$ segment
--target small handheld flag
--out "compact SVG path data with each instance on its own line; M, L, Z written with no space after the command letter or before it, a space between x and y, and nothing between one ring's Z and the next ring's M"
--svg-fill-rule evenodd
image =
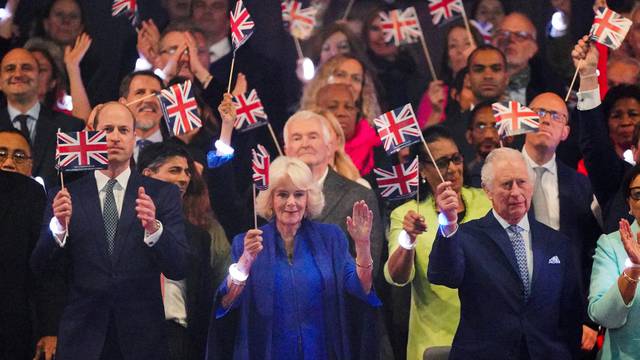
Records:
M80 171L102 169L108 168L108 149L105 131L80 131L78 132L57 132L57 139L56 155L57 163L56 167L61 171Z
M193 93L191 80L188 80L183 83L173 85L167 89L162 90L160 94L160 101L162 110L169 129L174 136L182 134L200 127L202 127L202 120L200 119L196 100Z
M385 148L386 154L392 154L398 151L402 148L421 141L421 132L416 117L410 103L383 114L375 119L374 123Z
M244 5L242 0L237 0L235 8L230 14L230 20L231 34L234 51L244 44L253 33L254 23L248 11Z
M493 24L490 22L482 22L472 19L468 22L472 25L477 29L486 44L490 44L492 40L493 34Z
M393 42L397 46L416 42L419 38L423 36L416 11L414 7L409 7L404 10L397 9L391 10L389 13L385 12L379 12L380 22L380 26L382 30L385 42L389 43Z
M394 165L390 170L379 168L374 168L374 172L376 176L376 181L381 192L381 196L393 200L405 199L413 196L417 192L419 183L418 159L417 157L406 167L402 164Z
M114 0L112 6L112 16L115 17L121 14L125 14L129 19L134 27L137 23L138 17L138 11L137 0Z
M252 158L253 180L255 187L260 190L264 190L268 189L269 183L269 173L270 157L268 152L264 146L257 144L257 150L252 148Z
M590 31L590 38L615 50L621 45L629 30L632 24L632 21L605 7L602 7L597 9L593 24Z
M254 89L246 94L241 94L233 98L233 103L236 109L237 117L234 125L235 129L244 132L268 124L268 118L261 101L258 96L257 91Z
M432 23L436 26L443 25L455 19L459 16L461 16L464 11L464 6L462 0L430 0L428 5L429 11L432 16Z
M288 0L281 3L282 15L283 23L293 37L303 40L309 38L316 24L316 16L318 8L311 6L303 9L301 2L293 0Z
M501 102L493 103L492 107L496 121L496 127L500 136L501 137L518 135L530 132L534 132L538 130L539 126L539 117L537 113L515 101L510 101L506 102Z

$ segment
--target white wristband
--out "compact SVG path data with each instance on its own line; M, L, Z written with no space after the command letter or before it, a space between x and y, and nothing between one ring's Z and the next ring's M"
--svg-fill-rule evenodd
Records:
M625 262L625 268L640 268L640 264L636 264L632 262L628 257Z
M444 213L440 212L438 216L438 224L444 226L448 226L457 223L457 220L449 221L444 214Z
M231 279L232 283L240 285L244 284L248 277L248 274L246 274L239 270L237 266L237 263L234 263L230 265L229 270L229 275Z
M405 230L402 230L398 236L398 244L403 248L407 250L412 250L416 247L417 243L416 241L412 243L410 238L408 234Z

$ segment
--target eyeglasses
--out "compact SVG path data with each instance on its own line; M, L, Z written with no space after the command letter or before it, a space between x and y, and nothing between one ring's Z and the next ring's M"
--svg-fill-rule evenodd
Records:
M458 153L455 154L449 157L445 157L437 159L435 162L438 169L442 170L446 169L449 165L451 162L455 165L461 165L464 160L462 154ZM433 166L433 162L427 162L428 165Z
M31 157L26 154L23 150L16 150L11 153L8 149L4 148L0 148L0 164L4 163L10 155L15 164L21 164L31 159Z
M542 108L539 108L535 109L531 109L535 112L536 112L541 119L547 115L554 121L560 123L564 124L568 119L566 115L564 114L559 113L555 111L543 109Z
M635 188L631 188L629 193L629 197L636 201L640 200L640 187L633 187Z
M517 43L521 43L530 40L535 40L534 36L530 33L525 31L518 31L514 32L503 30L504 31L499 31L494 34L494 38L498 44L510 41L512 39Z

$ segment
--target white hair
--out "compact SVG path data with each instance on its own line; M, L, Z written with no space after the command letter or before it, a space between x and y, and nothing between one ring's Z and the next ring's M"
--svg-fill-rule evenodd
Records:
M289 136L289 125L294 122L298 121L311 122L315 122L320 125L321 128L323 141L325 145L329 146L331 141L331 136L330 131L327 125L327 120L323 116L312 111L306 110L296 112L290 117L285 124L283 131L283 135L285 146L287 144Z
M481 182L483 187L486 188L491 189L495 175L495 163L502 161L520 161L526 164L525 160L521 152L511 148L502 147L495 149L488 154L481 170ZM530 180L535 180L535 176L532 170L527 165L527 175Z

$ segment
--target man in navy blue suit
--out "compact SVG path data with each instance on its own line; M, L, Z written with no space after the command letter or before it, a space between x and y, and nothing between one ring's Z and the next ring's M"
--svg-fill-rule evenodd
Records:
M57 359L163 359L166 355L166 342L164 328L164 313L160 285L161 273L171 280L181 280L185 273L186 240L178 187L174 185L138 175L129 168L135 141L135 117L125 105L115 102L104 104L95 117L94 129L107 131L109 167L82 178L60 190L51 192L40 237L31 259L31 267L38 273L61 271L68 271L69 291L68 300L59 325Z
M449 182L442 182L437 189L436 201L440 212L440 228L429 258L428 277L432 283L458 289L461 303L461 320L452 344L450 359L572 359L579 353L584 298L580 288L579 275L567 237L537 221L528 213L534 188L533 179L520 152L507 148L500 148L489 153L482 171L483 187L494 207L485 217L466 223L458 228L457 197Z

